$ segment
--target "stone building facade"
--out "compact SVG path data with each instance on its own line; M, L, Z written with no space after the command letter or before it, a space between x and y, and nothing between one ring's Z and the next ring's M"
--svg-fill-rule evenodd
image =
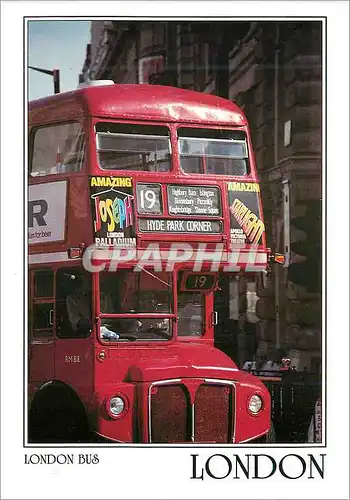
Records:
M274 251L289 252L291 264L299 257L285 246L290 242L308 237L293 224L293 220L304 215L310 200L321 200L322 194L322 22L306 21L257 22L251 21L190 22L92 21L91 43L80 79L112 79L117 83L147 83L169 85L215 94L236 101L244 110L249 121L262 189L268 244ZM267 355L279 347L285 348L297 369L319 370L321 355L321 287L311 292L306 287L292 281L286 268L274 266L270 277L265 277L255 288L260 301L260 321L254 320L259 340L258 354ZM223 310L230 308L230 283L222 283L223 294L218 301ZM246 293L249 285L239 284L240 293ZM220 327L222 331L231 329L226 320ZM221 316L230 317L229 311ZM320 233L317 248L322 238Z

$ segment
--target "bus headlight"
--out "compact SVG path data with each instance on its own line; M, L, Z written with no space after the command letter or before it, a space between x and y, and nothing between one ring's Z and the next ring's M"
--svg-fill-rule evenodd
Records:
M120 415L124 412L126 406L125 402L123 398L119 396L117 396L110 398L107 402L107 410L111 417L116 417Z
M258 414L261 409L263 405L263 403L261 397L255 394L250 397L248 403L248 409L251 413L255 415Z

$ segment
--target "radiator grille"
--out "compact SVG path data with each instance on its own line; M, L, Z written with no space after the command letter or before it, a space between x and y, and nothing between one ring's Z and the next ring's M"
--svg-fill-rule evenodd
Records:
M163 443L172 443L189 441L190 418L190 414L189 410L190 406L188 394L186 388L182 385L167 385L165 386L156 386L151 389L151 430L152 442Z
M197 391L195 401L195 442L206 442L225 443L229 442L232 432L232 415L231 411L232 405L232 392L230 386L218 385L201 385Z
M234 395L233 386L228 384L204 383L199 386L196 391L194 408L191 408L189 393L184 383L153 385L150 390L150 441L154 443L177 443L192 442L191 436L194 436L194 442L209 443L225 443L232 442L233 430L233 401Z

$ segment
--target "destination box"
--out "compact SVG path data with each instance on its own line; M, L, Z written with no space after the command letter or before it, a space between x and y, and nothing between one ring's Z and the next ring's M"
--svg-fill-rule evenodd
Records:
M170 185L167 187L168 201L168 210L170 215L186 215L190 216L197 215L210 217L221 216L221 211L220 192L218 187L187 186L181 185Z
M140 231L144 232L189 233L212 234L218 234L222 232L222 225L221 221L206 220L162 219L140 219L138 225Z

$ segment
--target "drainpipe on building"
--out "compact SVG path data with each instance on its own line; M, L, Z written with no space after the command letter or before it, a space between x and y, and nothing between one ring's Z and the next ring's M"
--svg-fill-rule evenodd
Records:
M275 312L276 334L276 349L279 349L281 347L280 342L280 299L279 295L280 293L280 266L275 264L275 274L274 272L275 280ZM278 219L276 223L276 242L280 241L282 226L282 220Z
M286 179L282 181L283 191L283 207L284 229L284 237L283 241L284 245L283 252L285 255L285 262L283 266L284 268L288 268L290 260L290 180Z
M167 23L167 59L166 70L168 74L168 84L172 86L177 86L177 24L171 21Z
M279 100L278 86L279 78L279 23L276 23L275 41L274 64L274 166L276 170L278 167L278 143L279 121L278 122ZM280 296L279 298L280 290L280 278L279 265L275 266L275 299L276 345L276 349L280 349ZM276 242L276 246L278 243L280 238L281 226L281 222L279 218L277 221Z

